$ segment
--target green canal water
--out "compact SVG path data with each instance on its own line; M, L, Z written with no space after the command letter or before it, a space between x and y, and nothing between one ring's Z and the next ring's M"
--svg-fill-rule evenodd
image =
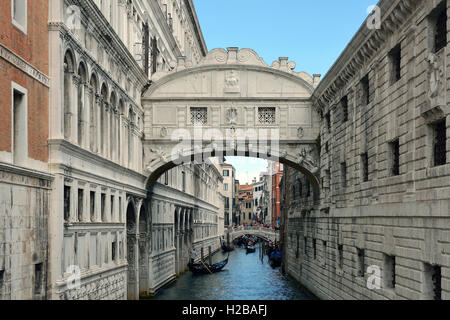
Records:
M188 271L179 277L176 282L160 290L152 300L312 300L316 299L296 282L289 277L281 273L280 268L273 269L268 263L267 255L262 262L259 256L259 248L256 253L246 254L245 249L236 248L230 255L229 262L222 272L216 273L212 275L195 275ZM221 261L226 258L226 254L219 252L213 258L213 263Z

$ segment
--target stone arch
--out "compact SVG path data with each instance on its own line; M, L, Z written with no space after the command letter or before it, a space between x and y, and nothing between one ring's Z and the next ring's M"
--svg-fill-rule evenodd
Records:
M139 234L138 241L139 245L138 246L139 250L138 261L139 265L138 267L139 279L139 293L145 295L147 294L147 291L150 285L149 280L149 265L150 239L150 217L149 212L145 203L143 203L140 208L138 220L139 224L138 229Z
M73 138L72 135L72 127L73 109L72 103L74 99L74 84L75 68L76 64L75 60L75 56L71 48L67 48L64 55L64 63L63 88L64 124L64 138L67 139Z

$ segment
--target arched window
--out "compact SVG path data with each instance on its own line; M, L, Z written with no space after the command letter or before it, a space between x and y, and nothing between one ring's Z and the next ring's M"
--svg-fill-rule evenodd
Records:
M86 68L83 63L80 63L78 70L78 74L80 78L80 84L78 87L78 106L77 110L78 114L78 138L77 136L78 145L83 146L85 141L84 142L85 136L85 121L86 123L85 114L85 90L84 86L87 82Z
M64 138L68 140L71 136L71 128L72 114L71 110L72 94L72 87L74 71L74 61L72 53L69 51L67 51L64 57Z
M107 138L106 139L107 131L106 133L107 124L106 105L108 101L108 94L107 89L105 84L103 82L101 89L101 95L102 101L100 107L100 151L102 155L106 156L107 150L106 144Z
M92 90L92 94L90 96L90 120L89 118L90 124L90 140L89 142L91 151L94 152L98 152L97 131L98 108L96 106L96 95L98 92L98 88L97 79L94 73L91 77L90 81L90 85Z

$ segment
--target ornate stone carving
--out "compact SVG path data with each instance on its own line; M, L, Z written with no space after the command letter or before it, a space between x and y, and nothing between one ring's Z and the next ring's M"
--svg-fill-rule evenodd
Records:
M148 146L147 146L145 147L144 148L144 157L146 165L145 166L148 171L153 171L153 166L160 161L165 163L169 161L169 156L165 153L167 152L163 151L161 147L156 147L156 148Z
M164 138L165 137L167 137L168 133L168 131L166 127L162 127L160 131L160 136Z
M225 78L225 92L236 93L236 92L240 92L240 77L239 72L234 70L229 70L231 71L226 71Z
M301 127L300 126L297 130L297 134L298 138L303 138L304 136L304 129Z
M228 125L235 125L237 124L237 120L238 114L237 109L234 107L232 107L228 109L226 113L226 120Z
M302 166L304 166L314 174L318 172L319 169L317 165L313 155L314 151L313 147L309 147L305 148L302 148L299 153L299 157L298 164Z
M426 60L429 64L428 74L429 76L429 89L428 96L430 100L432 100L439 96L442 87L443 81L443 76L444 74L440 57L438 55L430 53Z

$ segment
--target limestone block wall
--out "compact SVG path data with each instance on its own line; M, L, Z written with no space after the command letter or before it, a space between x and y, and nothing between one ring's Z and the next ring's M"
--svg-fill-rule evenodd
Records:
M383 9L382 28L374 31L360 30L315 92L317 106L322 111L321 144L321 205L313 206L305 195L292 197L294 188L303 177L292 171L286 191L291 193L286 215L286 270L319 297L327 299L450 299L450 261L448 257L450 234L450 160L448 90L447 76L449 51L444 42L443 48L436 48L436 38L439 18L448 22L449 2L445 1L398 0L394 1L380 1L379 6ZM380 286L372 289L373 280L374 270L379 270ZM444 163L436 163L436 149L446 158ZM437 133L436 124L443 121L444 130ZM442 27L444 36L448 34L448 29ZM446 141L443 147L437 140Z
M46 298L46 291L47 279L46 275L47 267L47 255L48 241L47 224L49 205L49 194L52 180L51 176L34 171L22 169L2 163L0 167L0 300L21 300L42 299Z

